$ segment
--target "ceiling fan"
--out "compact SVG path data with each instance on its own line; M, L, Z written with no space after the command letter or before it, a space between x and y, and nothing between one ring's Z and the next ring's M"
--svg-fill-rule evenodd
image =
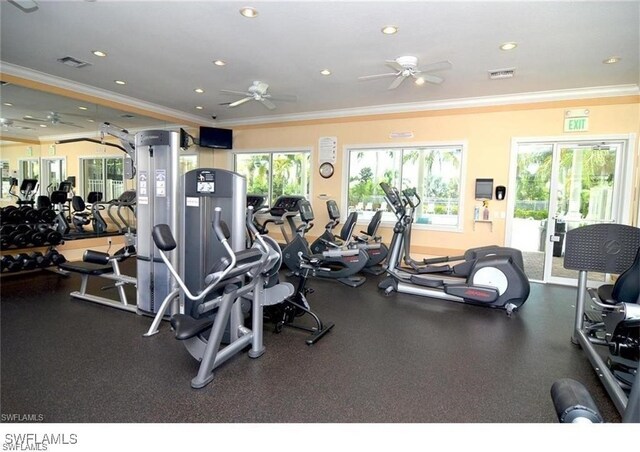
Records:
M59 113L55 112L49 112L46 117L46 119L38 118L31 116L24 116L22 120L28 121L49 123L55 125L63 125L80 128L85 128L81 126L71 122L66 121L62 121Z
M386 65L395 71L394 72L374 75L362 76L357 79L362 80L367 80L392 76L396 77L388 87L389 90L396 89L407 77L413 77L416 84L421 85L427 82L435 84L441 84L445 79L428 73L449 69L453 66L449 61L442 61L433 63L426 65L420 69L418 67L418 59L414 56L402 56L392 60L387 60Z
M252 85L248 88L247 92L228 90L220 90L221 94L242 95L246 97L229 103L222 103L219 105L227 105L230 107L235 107L252 100L258 101L268 109L273 110L277 107L271 100L293 102L297 101L297 96L286 94L272 95L267 92L269 87L267 83L259 81L254 81Z
M35 130L34 128L30 127L22 126L14 123L17 121L18 122L23 122L25 121L16 120L8 118L0 118L0 126L4 132L11 128L23 130Z

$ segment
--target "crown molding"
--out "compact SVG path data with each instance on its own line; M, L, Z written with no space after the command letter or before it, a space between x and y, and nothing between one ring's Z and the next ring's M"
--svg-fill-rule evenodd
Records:
M434 101L396 104L329 110L283 115L276 115L226 120L208 121L199 116L168 108L105 90L93 87L0 61L0 72L6 74L40 83L121 104L192 123L205 126L240 126L341 118L416 112L500 106L561 101L640 95L640 86L636 84L619 85L546 91Z
M596 87L522 93L507 95L489 96L448 100L382 105L357 108L329 110L288 115L277 115L265 117L257 117L234 120L217 120L216 125L233 126L256 125L262 124L317 120L365 116L432 111L489 107L550 102L640 95L640 86L632 84Z

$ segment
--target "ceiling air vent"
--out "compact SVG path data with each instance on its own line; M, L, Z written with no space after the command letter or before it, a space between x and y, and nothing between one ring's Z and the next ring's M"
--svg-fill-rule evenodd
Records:
M498 79L503 79L510 78L514 77L515 72L515 68L507 68L503 69L489 70L489 78L493 80Z
M68 56L56 60L59 62L71 67L76 68L80 68L91 65L90 64L90 63L82 61L72 57Z

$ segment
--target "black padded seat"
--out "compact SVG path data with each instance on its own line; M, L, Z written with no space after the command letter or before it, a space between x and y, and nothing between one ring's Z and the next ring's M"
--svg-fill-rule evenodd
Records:
M59 265L60 269L79 273L94 276L99 276L104 274L113 272L113 267L110 265L102 265L85 262L66 262Z
M615 305L616 301L612 297L614 285L610 284L606 284L600 286L597 290L598 296L601 302L605 304Z
M214 319L206 318L196 319L190 316L182 314L177 314L172 316L170 322L175 331L175 335L176 339L181 340L189 339L197 335L211 327L214 323Z

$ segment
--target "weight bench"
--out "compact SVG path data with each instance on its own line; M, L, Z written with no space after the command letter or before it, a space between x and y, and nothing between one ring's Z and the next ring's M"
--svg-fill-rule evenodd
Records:
M137 312L137 306L129 304L124 287L125 284L131 284L135 286L138 283L136 278L121 274L119 266L119 262L125 259L131 255L126 253L122 254L116 254L112 256L107 253L100 252L92 250L88 250L84 253L82 262L66 262L58 266L62 269L71 272L79 273L81 277L81 286L79 291L75 291L70 293L72 297L132 312ZM114 300L97 295L87 293L87 289L89 277L99 277L115 281L115 287L118 291L119 301Z

